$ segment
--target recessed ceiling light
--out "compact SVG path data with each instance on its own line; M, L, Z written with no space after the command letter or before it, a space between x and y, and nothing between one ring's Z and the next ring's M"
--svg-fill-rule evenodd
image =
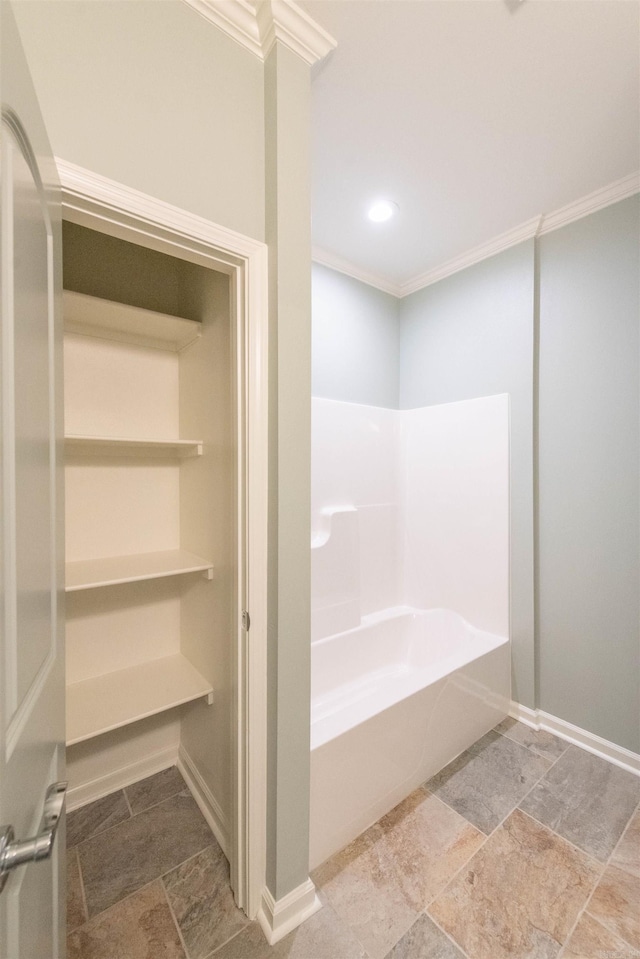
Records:
M390 219L399 209L398 205L392 201L382 199L376 201L369 207L368 214L368 218L374 223L384 222Z

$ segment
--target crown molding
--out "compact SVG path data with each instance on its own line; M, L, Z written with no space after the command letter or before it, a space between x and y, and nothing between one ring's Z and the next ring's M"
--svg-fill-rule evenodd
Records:
M310 65L324 58L337 44L334 38L313 20L292 0L258 0L257 4L246 0L183 0L204 18L261 60L265 60L278 40Z
M321 248L314 246L312 250L312 261L318 264L327 267L396 297L401 297L401 286L389 280L376 274L371 273L332 253Z
M176 234L182 234L194 240L200 240L210 246L217 246L227 251L226 265L235 266L233 256L244 258L266 255L266 244L177 207L58 157L54 158L63 191L62 206L65 213L72 214L75 209L84 212L98 208L105 217L105 211L112 210L119 216L123 210L139 223L160 224Z
M186 4L192 8L205 19L262 60L263 56L255 8L248 0L183 0Z
M436 267L417 276L401 285L401 297L409 295L436 282L486 259L537 235L542 217L537 216L514 228Z
M598 211L606 207L640 192L640 172L636 171L565 206L556 211L544 215L537 235L543 235Z
M257 7L256 16L262 42L263 58L267 58L277 40L281 42L311 66L329 54L337 45L337 41L314 21L292 0L260 0Z
M405 297L528 239L540 237L640 192L640 172L636 171L553 212L537 216L502 234L452 259L401 284L395 283L387 278L368 272L326 250L313 247L312 257L314 261L400 298Z

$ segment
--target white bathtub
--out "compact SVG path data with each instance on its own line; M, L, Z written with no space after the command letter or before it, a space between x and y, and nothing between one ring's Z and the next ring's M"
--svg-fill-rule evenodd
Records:
M508 638L477 630L454 612L444 609L420 611L403 606L365 617L359 627L312 643L311 659L311 764L310 865L311 870L344 846L504 718L510 703L510 646Z

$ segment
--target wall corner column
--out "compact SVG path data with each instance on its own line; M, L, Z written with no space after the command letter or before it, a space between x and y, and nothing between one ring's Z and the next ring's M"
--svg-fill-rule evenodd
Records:
M308 871L310 734L309 723L310 681L310 436L311 386L311 221L310 198L310 64L276 39L265 61L265 153L266 237L269 249L270 386L269 393L269 507L267 840L266 886L258 918L270 942L275 942L320 907Z

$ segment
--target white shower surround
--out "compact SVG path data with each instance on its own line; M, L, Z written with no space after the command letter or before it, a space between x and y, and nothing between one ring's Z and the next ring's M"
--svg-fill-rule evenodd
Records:
M317 398L313 399L312 590L311 869L343 846L503 718L510 702L509 595L509 402L506 394L408 411L396 411Z

